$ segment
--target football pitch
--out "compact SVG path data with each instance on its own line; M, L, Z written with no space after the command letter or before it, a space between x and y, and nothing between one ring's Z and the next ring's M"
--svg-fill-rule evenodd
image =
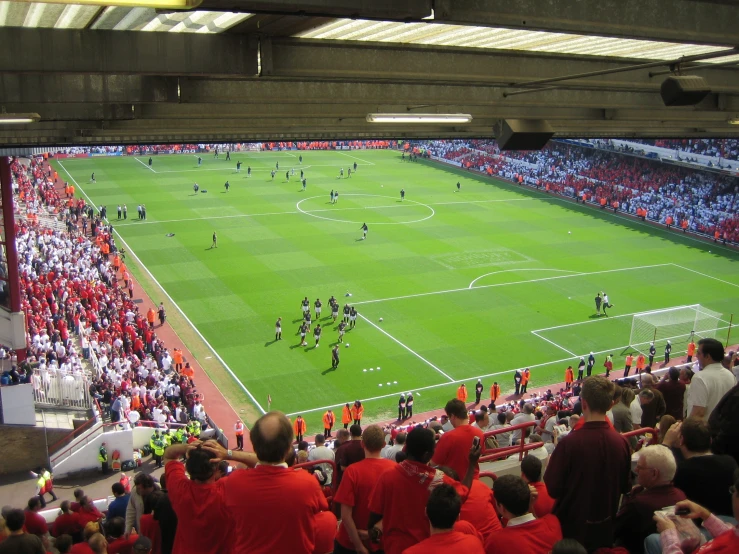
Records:
M395 417L399 393L413 391L417 413L442 406L464 381L473 400L475 380L482 378L485 399L494 380L511 393L515 368L531 367L532 387L563 381L564 369L592 351L596 353L596 371L601 372L605 354L614 354L614 368L623 368L634 313L695 304L723 314L718 338L724 339L730 314L739 312L739 270L737 254L725 248L533 191L431 162L402 162L398 151L234 152L229 163L205 153L200 168L195 155L167 155L134 157L100 157L52 161L61 178L75 182L78 193L97 206L104 204L134 274L156 301L163 300L170 314L180 309L184 317L172 323L184 339L191 335L206 346L188 345L235 408L244 410L247 421L271 407L291 415L304 414L310 434L322 431L321 414L331 406L340 420L341 405L361 398L365 406L365 422ZM339 336L327 303L331 295L358 308L357 326L346 333L338 370L331 369L331 349ZM302 298L324 302L320 324L324 329L319 348L309 336L307 348L298 345ZM594 296L604 290L614 306L607 317L595 317ZM274 325L279 316L283 322L283 341L274 341ZM127 204L128 220L116 220L116 204ZM137 220L136 205L146 204L147 220ZM685 351L686 340L674 342L673 357ZM340 192L337 204L328 201L331 189ZM301 168L308 182L305 192L299 182ZM370 228L366 240L361 240L363 222ZM218 248L211 248L212 233L218 234ZM218 359L232 378L211 363ZM357 162L350 179L346 170ZM269 174L279 164L273 181Z

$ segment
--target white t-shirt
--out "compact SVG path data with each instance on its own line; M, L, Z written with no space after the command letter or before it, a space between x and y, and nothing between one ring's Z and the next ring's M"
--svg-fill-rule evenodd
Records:
M703 419L707 421L711 413L721 399L736 383L736 379L732 371L727 370L719 363L715 363L707 366L693 376L690 387L688 391L687 410L687 415L690 416L693 406L705 407L706 409Z

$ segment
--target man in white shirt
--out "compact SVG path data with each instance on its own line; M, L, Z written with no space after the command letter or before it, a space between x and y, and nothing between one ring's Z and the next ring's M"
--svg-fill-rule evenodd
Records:
M402 431L398 433L393 441L394 445L388 445L383 448L381 452L381 457L389 460L396 461L396 457L397 453L403 450L405 444L407 433Z
M325 446L325 438L323 434L319 434L315 436L315 447L308 453L308 461L323 460L335 460L335 451ZM332 482L333 471L330 464L320 464L320 467L326 476L326 480L325 485L330 485Z
M513 426L531 421L535 421L534 408L530 403L525 403L523 407L522 411L514 417L510 424ZM521 429L514 430L511 439L511 445L518 445L521 439Z
M698 417L707 422L711 413L721 399L737 383L734 374L729 370L725 369L721 363L724 358L724 349L722 343L715 339L708 338L699 340L696 357L702 369L693 376L688 392L687 413L688 417Z

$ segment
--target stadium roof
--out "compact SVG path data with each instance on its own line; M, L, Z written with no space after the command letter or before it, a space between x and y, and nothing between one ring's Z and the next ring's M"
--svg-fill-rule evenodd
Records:
M736 23L739 19L739 6L730 0L357 0L204 0L191 11L135 7L83 4L0 1L0 35L6 48L0 54L0 105L6 113L39 113L40 121L32 125L0 126L0 145L91 144L127 142L220 141L339 138L491 137L493 125L502 119L547 119L557 136L718 136L739 136L739 126L728 123L739 118L739 56ZM665 107L658 90L669 72L703 76L712 92L697 106ZM474 118L469 124L368 124L367 113L466 113ZM572 79L537 85L531 81L575 75ZM657 61L656 67L622 71L629 66ZM694 62L679 59L684 56L699 56Z

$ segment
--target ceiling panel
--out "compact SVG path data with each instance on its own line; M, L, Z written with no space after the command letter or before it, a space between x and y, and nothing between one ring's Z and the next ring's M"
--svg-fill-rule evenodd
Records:
M392 43L502 49L643 59L666 60L676 59L682 56L716 52L724 47L693 44L682 44L652 41L536 31L428 23L379 22L366 20L340 19L296 35L301 38L387 42ZM739 55L712 60L716 63L739 59Z

